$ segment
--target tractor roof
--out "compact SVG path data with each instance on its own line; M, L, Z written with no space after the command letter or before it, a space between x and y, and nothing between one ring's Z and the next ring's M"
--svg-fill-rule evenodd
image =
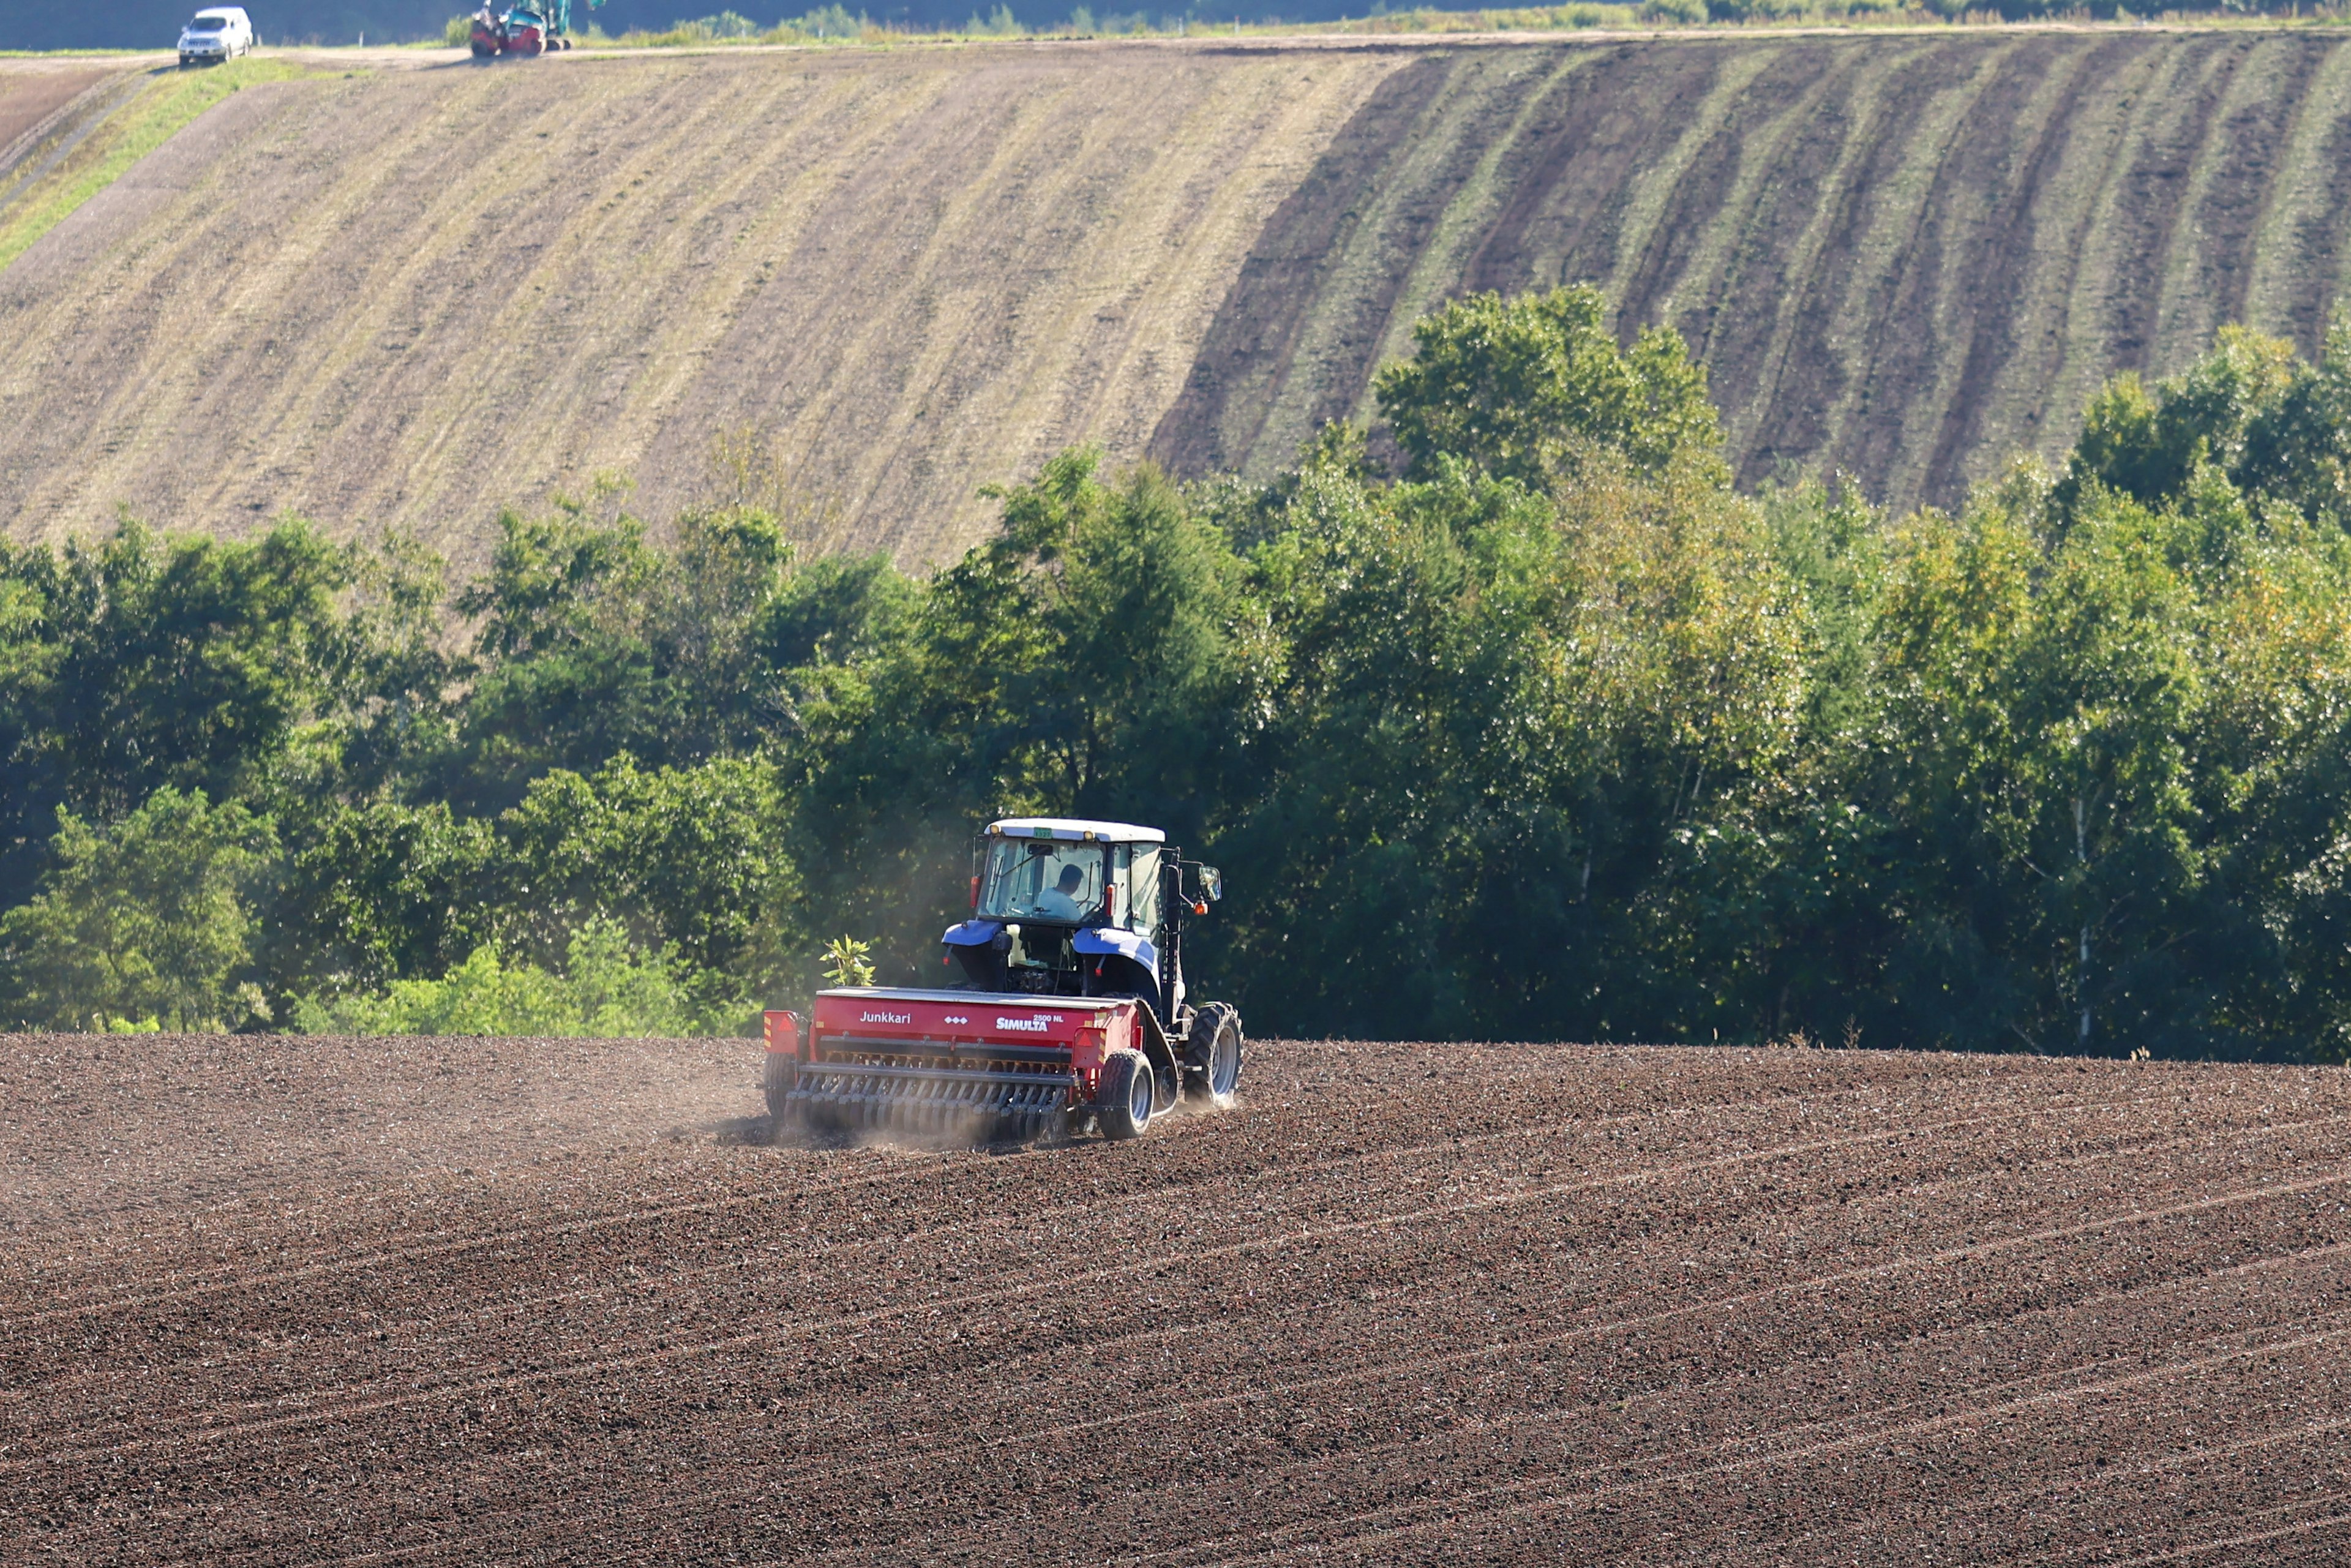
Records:
M1009 837L1118 842L1164 843L1165 835L1158 829L1124 823L1085 820L1039 818L1004 819L988 824L988 834Z

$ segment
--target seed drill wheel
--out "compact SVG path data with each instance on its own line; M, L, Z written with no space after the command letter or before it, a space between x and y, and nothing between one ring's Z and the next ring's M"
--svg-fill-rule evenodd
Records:
M766 1055L763 1077L763 1091L771 1123L778 1131L788 1124L788 1097L796 1085L797 1067L795 1059L785 1052L772 1051Z
M1232 1103L1243 1065L1245 1043L1238 1011L1228 1004L1212 1001L1203 1006L1193 1018L1186 1051L1183 1074L1186 1097L1204 1105L1220 1107Z
M1151 1065L1140 1051L1122 1048L1106 1053L1096 1100L1097 1117L1104 1136L1113 1142L1139 1137L1152 1118L1157 1089Z

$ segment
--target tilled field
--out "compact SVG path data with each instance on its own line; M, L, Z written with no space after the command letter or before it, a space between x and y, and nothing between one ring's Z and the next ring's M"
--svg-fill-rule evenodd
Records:
M753 1048L724 1043L191 1041L155 1038L0 1043L0 1562L810 1562L2336 1563L2351 1553L2351 1080L2331 1071L1831 1052L1280 1044L1257 1048L1242 1110L1173 1122L1137 1145L994 1155L761 1147Z

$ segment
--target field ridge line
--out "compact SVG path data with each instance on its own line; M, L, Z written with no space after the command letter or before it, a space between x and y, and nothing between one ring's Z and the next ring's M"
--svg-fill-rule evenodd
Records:
M995 1448L1090 1432L1197 1411L1326 1389L1371 1380L1401 1367L1461 1366L1531 1348L1559 1344L1628 1328L1648 1326L1712 1310L1733 1309L1785 1295L1952 1261L2093 1231L2100 1222L2086 1222L2083 1227L2023 1234L1848 1270L1782 1282L1763 1289L1715 1297L1651 1312L1578 1324L1551 1334L1507 1341L1440 1354L1416 1354L1408 1361L1382 1362L1318 1377L1293 1380L1231 1393L1172 1401L1113 1415L1038 1427L1027 1432L985 1437L898 1456L842 1466L810 1466L785 1472L786 1479L817 1472L849 1475L877 1471L952 1451ZM2351 1241L2260 1260L2193 1277L2215 1280L2289 1260L2322 1257L2351 1249ZM2124 1299L2137 1291L2103 1292L2085 1300ZM2145 1211L2151 1218L2164 1218L2163 1211Z
M823 1331L862 1326L914 1314L993 1303L1152 1270L1167 1263L1237 1256L1303 1241L1411 1225L1427 1219L1479 1213L1580 1191L1638 1185L1656 1177L1688 1175L2001 1120L1991 1113L1791 1144L1604 1176L1582 1178L1364 1219L1281 1232L1222 1246L1162 1254L1072 1274L915 1304L892 1304L826 1319L775 1323L729 1335L514 1373L405 1389L401 1393L201 1428L185 1436L202 1442L321 1423L380 1410L553 1381L665 1364L761 1343L808 1337ZM2108 1218L2082 1228L2085 1232L2170 1214L2223 1207L2229 1202L2351 1181L2351 1171L2305 1182L2250 1189L2168 1208ZM97 1456L138 1451L172 1440L181 1434L172 1433L76 1449L57 1449L19 1458L0 1457L0 1474ZM243 1406L247 1410L284 1409L296 1396L280 1396ZM1863 1278L1917 1264L1897 1260L1857 1273ZM2012 1247L2036 1239L2027 1235L1979 1245L1987 1249ZM2048 1106L2010 1114L2014 1120L2046 1113Z
M1154 1270L1166 1263L1234 1256L1307 1240L1403 1226L1431 1218L1479 1213L1566 1193L1635 1185L1656 1177L1723 1169L1831 1148L1858 1145L1921 1132L1940 1131L2001 1118L1989 1113L1938 1124L1913 1125L1834 1138L1817 1139L1649 1169L1475 1197L1457 1204L1435 1205L1395 1215L1287 1231L1222 1246L1154 1256L1069 1275L914 1305L893 1304L826 1320L782 1323L681 1345L605 1357L590 1357L565 1364L411 1390L378 1399L205 1428L193 1435L205 1441L320 1422L463 1395L662 1364L776 1339L801 1337L826 1330L862 1326L914 1313L998 1302ZM141 1450L165 1439L142 1437L84 1449L57 1450L19 1458L0 1458L0 1475L80 1458ZM284 1406L289 1400L277 1397L257 1407ZM2351 1180L2350 1172L2332 1180Z
M1709 1479L1783 1462L1813 1458L1895 1437L1917 1436L1990 1416L2074 1401L2086 1396L2137 1387L2161 1378L2279 1352L2311 1348L2351 1336L2351 1324L2244 1346L2210 1355L2165 1363L2123 1376L2048 1391L1792 1448L1738 1457L1715 1464L1621 1483L1539 1497L1530 1501L1491 1502L1567 1477L1536 1478L1262 1533L1292 1535L1328 1525L1364 1523L1414 1511L1442 1510L1437 1518L1415 1520L1313 1542L1318 1545L1356 1544L1491 1514L1505 1506L1518 1510L1520 1517L1655 1490L1660 1486ZM1206 1568L1239 1568L1243 1564L1280 1560L1284 1548L1213 1559ZM1157 1562L1202 1549L1198 1547L1114 1559L1123 1563ZM1487 1504L1468 1511L1459 1505L1471 1501Z
M284 1283L328 1273L447 1255L470 1249L577 1235L586 1230L648 1219L672 1218L810 1195L842 1192L898 1180L914 1180L935 1174L942 1166L926 1162L921 1167L883 1171L783 1190L735 1193L717 1198L639 1209L615 1209L549 1225L517 1228L412 1247L372 1249L266 1274L235 1274L233 1263L198 1272L193 1281L163 1291L144 1289L137 1282L111 1285L91 1300L20 1315L0 1315L0 1333L126 1304L137 1306L185 1300L246 1286ZM1348 1164L1531 1136L1573 1124L1601 1128L1650 1118L1693 1115L1708 1110L1769 1108L1814 1100L1856 1099L1868 1092L1865 1087L1823 1096L1791 1095L1765 1102L1722 1101L1716 1105L1649 1109L1585 1121L1569 1116L1483 1133L1333 1155L1298 1166L1268 1168L1302 1174L1340 1168ZM2165 1096L2117 1101L2068 1099L2042 1108L2050 1112L2104 1105L2128 1106ZM1160 1188L1143 1193L1123 1193L1106 1201L1123 1202L1176 1189ZM1030 1150L1007 1157L1018 1160L1050 1157L1056 1151ZM1019 1218L1035 1218L1037 1210Z

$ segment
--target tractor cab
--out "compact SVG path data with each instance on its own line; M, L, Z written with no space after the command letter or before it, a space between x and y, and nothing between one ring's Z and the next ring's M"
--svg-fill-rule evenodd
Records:
M1222 895L1217 869L1184 861L1158 829L1109 821L1022 817L991 822L978 839L971 890L973 917L946 931L947 964L959 968L959 985L984 991L1048 995L1137 998L1173 1032L1180 1032L1186 1006L1180 956L1182 920Z

